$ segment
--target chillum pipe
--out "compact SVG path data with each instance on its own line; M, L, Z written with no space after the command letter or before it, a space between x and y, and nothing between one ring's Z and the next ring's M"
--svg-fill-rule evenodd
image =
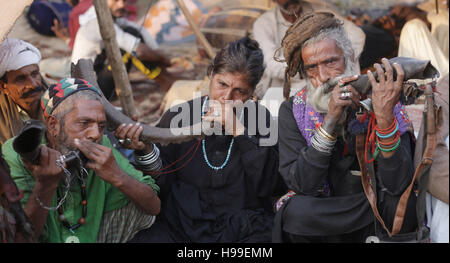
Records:
M13 141L13 147L15 151L19 154L21 158L30 163L34 164L38 164L40 159L40 151L41 141L46 129L45 125L39 120L28 120L25 124L17 137Z
M436 68L432 66L430 60L419 60L414 58L400 57L396 57L389 60L394 73L394 81L397 76L393 63L396 63L401 65L405 74L404 81L411 79L419 79L438 78L440 75ZM347 83L353 87L362 95L368 95L371 91L371 84L368 76L365 74L359 76L357 80ZM330 89L335 87L338 83L336 81L328 83ZM376 71L372 72L376 80L378 80L378 75ZM384 70L383 64L381 64L381 65Z
M201 131L201 123L196 124L196 125L183 128L160 128L148 125L142 125L143 129L140 140L146 143L159 143L162 145L166 145L170 143L180 143L192 140L192 139L201 138L201 134L193 135L194 131ZM136 123L136 122L115 108L102 94L102 101L106 113L108 129L113 130L117 129L121 124ZM96 87L99 87L96 78L95 72L94 72L92 60L84 59L80 59L76 65L72 63L71 66L71 73L72 77L77 78L84 79ZM187 135L177 135L179 134L189 134ZM97 89L101 92L100 88Z

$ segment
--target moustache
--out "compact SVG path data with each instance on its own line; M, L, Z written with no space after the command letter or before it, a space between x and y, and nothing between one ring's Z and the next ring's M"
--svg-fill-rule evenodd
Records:
M45 90L46 89L42 86L39 86L33 89L31 89L23 93L21 97L24 99L31 97L36 93L40 92L44 92Z
M338 82L343 76L343 75L336 77L332 79L330 79L318 87L320 89L324 91L322 92L326 94L332 91L335 86L336 86Z

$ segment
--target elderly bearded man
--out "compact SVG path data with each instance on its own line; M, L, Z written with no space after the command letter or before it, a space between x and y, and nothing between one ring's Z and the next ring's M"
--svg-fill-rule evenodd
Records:
M254 95L262 99L268 88L282 87L284 80L284 70L287 63L280 62L283 58L283 52L276 51L280 48L284 36L287 30L297 19L300 16L307 13L323 11L333 13L344 23L344 27L349 34L350 40L354 48L356 57L359 57L364 48L365 38L364 32L357 26L338 13L337 9L332 5L323 0L272 0L277 3L274 8L266 12L256 19L253 25L253 34L255 39L259 44L264 54L264 61L266 68L262 79L256 88ZM293 92L302 89L306 83L304 80L297 77L293 79L291 86Z
M330 13L313 13L302 17L287 31L282 44L287 61L285 89L289 89L289 76L293 76L298 72L306 78L308 86L282 104L279 113L279 138L280 172L288 186L292 191L278 202L273 237L273 242L364 242L367 237L375 234L375 229L386 234L376 220L363 190L359 165L355 149L355 138L357 133L367 129L368 122L362 122L354 116L359 106L360 94L350 85L345 84L357 79L354 52L341 23ZM372 98L376 120L378 143L384 143L384 147L376 159L378 208L388 228L391 229L397 203L400 196L411 182L414 171L412 153L413 142L407 129L411 127L404 110L398 102L403 78L403 71L400 65L393 64L398 73L397 81L393 81L393 69L384 58L383 64L386 68L386 77L379 63L375 65L378 75L382 76L377 83L369 72L373 89ZM401 232L408 232L414 230L416 226L415 205L416 197L410 196ZM385 135L384 130L397 122L392 136ZM328 82L339 79L339 85L329 87Z
M42 111L40 108L40 99L46 88L38 66L41 59L41 55L38 49L29 43L19 39L5 39L0 45L0 112L2 116L0 119L0 145L10 138L16 136L20 131L23 125L24 121L31 119L38 119L42 120Z
M119 152L112 147L110 141L103 134L106 123L105 111L100 99L99 90L82 79L64 79L55 85L51 85L41 99L47 130L41 149L39 164L35 165L23 161L12 147L13 139L8 140L2 147L4 157L11 169L11 176L17 185L24 193L22 204L26 213L34 225L36 235L42 242L124 242L132 238L136 232L152 225L155 217L160 212L160 201L157 195L159 188L152 178L135 169ZM57 160L61 154L67 155L71 151L80 150L88 160L86 164L58 165ZM162 163L158 156L151 157L157 162ZM147 155L155 151L148 149Z

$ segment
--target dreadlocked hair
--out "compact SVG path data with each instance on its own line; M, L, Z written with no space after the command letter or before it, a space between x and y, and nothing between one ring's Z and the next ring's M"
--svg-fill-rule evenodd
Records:
M325 12L317 12L315 13L308 13L303 15L293 24L288 29L282 41L281 45L283 49L285 60L287 64L285 72L285 79L283 89L283 94L286 100L289 98L291 84L290 79L299 72L304 79L302 55L301 51L304 44L307 40L318 34L321 30L331 28L337 28L342 26L342 22L335 17L333 13Z

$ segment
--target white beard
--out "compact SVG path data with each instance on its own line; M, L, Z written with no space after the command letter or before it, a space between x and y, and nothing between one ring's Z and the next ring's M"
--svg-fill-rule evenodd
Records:
M359 71L356 69L357 65L350 61L346 61L347 66L344 73L338 76L315 88L309 79L310 78L306 78L306 85L307 103L313 107L315 111L326 114L328 111L328 107L330 100L331 96L331 92L334 87L331 87L329 83L335 83L344 77L348 76L359 75Z
M331 91L335 88L331 86L330 83L336 83L342 78L348 76L359 75L359 71L357 69L357 64L347 60L347 64L345 72L341 75L338 76L315 88L309 79L310 78L306 78L306 82L307 84L306 88L307 100L306 102L313 107L316 112L326 114L328 113L328 106L330 101L331 95ZM341 126L345 121L347 117L347 113L345 110L341 116L341 117L337 123L338 126Z

